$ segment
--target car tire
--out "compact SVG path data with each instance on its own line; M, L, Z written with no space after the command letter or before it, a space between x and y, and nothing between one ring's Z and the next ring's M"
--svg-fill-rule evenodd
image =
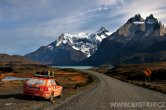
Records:
M49 99L51 102L54 102L54 94L52 93Z
M61 93L58 97L58 98L62 98L63 95L62 92Z

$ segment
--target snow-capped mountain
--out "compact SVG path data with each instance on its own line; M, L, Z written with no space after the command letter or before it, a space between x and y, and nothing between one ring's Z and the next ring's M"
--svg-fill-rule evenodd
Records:
M105 27L101 27L97 32L93 33L86 33L82 32L78 34L74 34L76 35L65 33L67 34L61 34L56 41L46 46L41 47L37 50L24 56L26 56L26 57L36 61L41 61L39 62L55 65L72 65L76 62L83 60L91 56L97 50L98 46L104 38L105 38L111 35L111 34Z
M60 36L59 37L56 41L56 45L55 47L59 47L60 48L64 48L67 44L73 48L73 49L78 50L84 53L86 56L87 57L91 56L97 49L97 47L101 42L103 39L112 34L104 27L101 27L101 29L95 33L86 33L82 32L76 35L68 34L63 34ZM53 49L54 48L54 46L51 46L51 44L46 47Z
M138 14L132 17L122 26L115 32L111 34L105 27L101 27L97 32L93 33L80 33L76 35L66 34L61 34L58 39L54 42L46 46L41 47L36 51L26 55L24 55L28 58L48 64L55 65L93 65L110 64L133 63L144 63L149 62L166 61L166 29L164 25L155 18L152 14L144 19L142 18L140 14Z
M166 51L165 53L166 47L166 29L162 23L157 20L152 14L144 19L142 18L140 14L138 14L133 17L132 17L122 26L115 32L101 42L97 51L90 57L84 61L83 60L82 65L88 64L91 65L98 65L107 63L111 64L128 63L140 63L158 61L165 61L166 59Z

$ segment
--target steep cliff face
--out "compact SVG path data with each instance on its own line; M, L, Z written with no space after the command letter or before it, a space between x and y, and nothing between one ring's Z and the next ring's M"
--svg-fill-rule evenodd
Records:
M33 60L52 65L93 65L110 64L133 63L144 63L149 62L166 61L166 29L162 23L157 20L152 14L144 19L138 14L132 17L122 26L115 32L111 34L105 27L101 27L100 30L95 33L79 33L78 35L64 34L60 35L58 39L54 42L46 46L41 47L34 52L30 53L24 56Z
M102 41L102 42L99 46L98 50L90 57L82 62L81 63L81 64L86 65L97 65L109 63L109 64L130 63L140 63L149 62L160 61L164 61L166 60L165 51L166 49L164 45L166 42L166 30L162 24L152 15L148 16L145 20L138 14L131 18L121 27L115 32L111 35Z

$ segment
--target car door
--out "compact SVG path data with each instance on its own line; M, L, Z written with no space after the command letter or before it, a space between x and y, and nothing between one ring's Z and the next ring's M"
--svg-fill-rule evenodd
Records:
M61 92L60 88L59 87L56 83L55 80L51 80L51 83L54 88L54 96L59 96Z

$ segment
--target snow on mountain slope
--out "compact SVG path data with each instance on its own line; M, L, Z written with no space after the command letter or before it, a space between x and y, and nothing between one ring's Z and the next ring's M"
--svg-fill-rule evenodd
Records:
M103 39L110 35L111 35L111 31L110 33L105 27L101 27L100 30L95 33L86 33L82 32L78 34L74 34L76 35L65 33L67 34L61 34L57 40L56 41L55 46L54 44L50 44L46 47L52 50L56 47L60 48L64 48L67 44L73 48L73 49L78 50L82 52L88 57L92 55L97 49L97 47L101 42Z
M43 46L41 47L35 51L25 55L25 57L26 57L35 61L38 61L46 64L53 65L73 65L80 61L81 61L85 59L95 53L99 45L103 39L107 37L111 34L105 27L101 27L100 30L94 33L86 33L82 32L78 34L71 34L65 33L67 34L61 34L56 41L53 42L46 46Z

